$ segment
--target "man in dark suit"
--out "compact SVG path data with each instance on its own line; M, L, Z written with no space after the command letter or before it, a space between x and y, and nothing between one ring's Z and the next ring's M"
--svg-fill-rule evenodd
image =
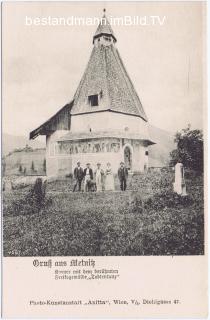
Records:
M91 187L91 183L93 179L93 171L90 167L90 163L86 163L88 164L85 166L87 166L84 170L84 180L85 178L84 185L84 191L87 192L85 191L90 191Z
M118 170L118 177L120 181L120 187L122 191L125 191L127 186L128 171L123 162L120 163L120 168Z
M81 185L84 175L83 169L80 167L80 163L78 160L77 165L77 166L74 170L74 177L76 181L73 189L73 192L75 192L78 185L78 190L80 193L81 189Z

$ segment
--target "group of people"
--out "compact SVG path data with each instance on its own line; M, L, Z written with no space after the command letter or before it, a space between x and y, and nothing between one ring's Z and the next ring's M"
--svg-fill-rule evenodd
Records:
M107 163L107 167L105 171L101 167L101 163L97 163L97 167L94 173L91 167L89 162L88 162L84 171L79 162L78 160L77 165L77 166L74 170L74 174L75 182L73 190L74 193L76 190L81 191L81 186L84 179L84 191L86 192L91 191L95 191L99 192L104 191L111 191L115 190L113 171L112 173L111 163ZM122 191L125 191L127 186L128 171L123 162L121 162L118 171L118 176L120 183L120 187Z

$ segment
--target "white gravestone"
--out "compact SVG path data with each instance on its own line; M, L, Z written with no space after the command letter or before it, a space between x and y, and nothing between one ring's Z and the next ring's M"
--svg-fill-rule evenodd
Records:
M184 167L182 163L177 163L175 166L175 181L173 185L174 188L174 192L183 196L185 196L187 195L186 190L186 186L184 176Z

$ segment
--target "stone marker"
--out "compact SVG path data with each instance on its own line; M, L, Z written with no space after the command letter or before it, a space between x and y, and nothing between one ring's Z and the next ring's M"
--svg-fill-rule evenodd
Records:
M13 187L12 182L9 180L4 180L3 183L3 191L12 191Z
M184 176L184 168L183 164L178 162L175 166L175 181L173 185L174 188L174 192L183 196L185 196L187 195L186 190L186 186Z

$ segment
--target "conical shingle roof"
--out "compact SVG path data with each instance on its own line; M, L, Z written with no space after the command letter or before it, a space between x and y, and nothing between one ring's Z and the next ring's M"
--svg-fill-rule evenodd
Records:
M130 79L117 49L113 43L108 45L100 44L94 45L88 64L77 90L74 97L74 104L71 113L74 114L87 113L105 110L108 110L138 116L147 121L147 117L137 93ZM99 106L95 107L91 107L88 102L88 96L92 95L98 95L100 98ZM104 27L99 25L97 32L100 32Z
M78 114L91 113L103 111L110 111L137 116L148 122L147 117L137 93L135 90L131 80L128 75L119 53L115 45L116 39L106 16L104 14L103 19L99 25L93 38L94 45L88 64L72 101L57 112L54 116L30 133L30 139L33 139L39 135L46 135L57 130L70 130L70 115ZM99 97L99 104L96 106L91 106L89 102L89 96L96 95Z

